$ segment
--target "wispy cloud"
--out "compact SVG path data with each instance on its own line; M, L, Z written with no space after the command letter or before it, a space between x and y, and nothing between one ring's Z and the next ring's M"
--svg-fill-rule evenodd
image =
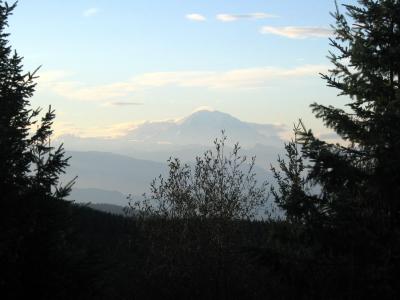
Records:
M55 83L73 75L74 75L74 73L70 71L66 70L50 70L46 71L41 71L37 73L40 73L38 80L39 83L42 82L49 84L50 83Z
M93 7L88 9L87 9L83 12L83 16L86 17L90 17L95 15L98 14L99 10L98 8Z
M216 17L217 20L224 22L231 22L241 20L253 20L271 18L277 17L277 16L270 14L258 12L254 13L242 14L218 14Z
M70 122L60 122L56 121L54 124L54 134L55 138L60 138L64 139L65 137L70 135L82 138L93 138L98 137L110 139L121 137L126 135L126 133L135 128L142 122L132 122L118 123L107 126L102 126L82 127Z
M145 104L141 102L135 102L123 101L125 102L120 101L116 101L114 102L108 102L103 105L108 106L119 106L123 107L128 106L140 106Z
M200 14L194 13L190 13L192 14L187 14L185 17L190 20L192 21L203 22L201 21L206 21L206 17Z
M282 36L293 39L319 38L328 37L332 35L332 30L328 28L324 27L297 27L291 26L283 27L279 27L263 26L260 31L263 34L272 34Z
M229 90L255 88L264 88L269 86L278 80L286 79L284 80L314 76L327 71L328 67L324 65L304 65L299 67L291 68L264 67L240 69L236 69L222 72L212 71L186 71L145 73L124 81L101 85L86 85L80 82L69 80L70 73L61 71L44 72L39 79L39 88L50 91L66 98L77 100L90 101L96 101L106 103L114 103L114 105L139 105L139 103L126 101L121 102L119 99L130 96L136 92L145 90L161 88L169 86L181 88L227 89ZM63 74L69 74L65 77L59 77Z

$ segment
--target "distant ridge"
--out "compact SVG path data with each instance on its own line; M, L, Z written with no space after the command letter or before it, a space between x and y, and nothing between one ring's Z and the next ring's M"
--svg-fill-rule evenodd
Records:
M61 177L61 183L67 182L76 176L79 176L68 199L80 203L86 203L90 202L94 204L104 203L122 206L128 205L128 201L127 197L130 193L134 199L142 198L143 193L149 192L150 184L152 180L160 175L167 176L167 164L146 160L135 159L131 157L104 152L88 151L84 152L74 151L69 151L66 155L71 156L70 165L67 169L67 173ZM257 165L254 171L256 172L260 181L271 177L269 172ZM201 151L196 154L201 156Z
M67 198L77 203L81 203L104 204L112 204L121 206L125 206L128 204L127 195L117 191L113 191L96 188L81 188L73 187L71 194Z
M126 195L131 193L135 195L140 195L148 190L150 182L156 177L161 174L165 174L167 166L161 163L152 161L136 159L126 156L105 152L87 151L83 152L79 151L68 151L66 156L71 156L70 165L67 169L67 173L62 177L62 181L66 182L75 176L79 176L74 187L77 190L70 196L80 197L85 194L84 202L100 202L99 198L92 198L93 194L101 194L102 200L105 200L105 196L114 199L121 199L118 204L127 205ZM108 201L103 201L109 203Z
M123 206L116 205L105 203L100 203L96 204L92 203L88 203L87 206L93 209L104 212L109 213L116 215L126 215Z

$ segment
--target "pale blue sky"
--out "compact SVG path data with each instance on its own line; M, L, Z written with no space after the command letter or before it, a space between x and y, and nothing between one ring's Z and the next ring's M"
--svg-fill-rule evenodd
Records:
M185 116L199 107L206 106L229 113L243 120L262 123L282 123L290 125L298 118L303 118L308 125L324 132L318 122L314 120L308 106L312 101L341 105L346 99L336 99L336 91L326 86L317 74L330 66L327 56L329 48L329 25L334 21L328 13L334 9L334 0L243 0L239 1L229 0L141 0L89 1L21 0L10 21L11 43L24 58L26 69L31 70L42 64L41 79L33 103L44 107L50 104L58 111L57 130L64 133L69 132L88 135L111 133L120 133L133 124L145 120L173 119ZM355 3L349 0L345 3Z

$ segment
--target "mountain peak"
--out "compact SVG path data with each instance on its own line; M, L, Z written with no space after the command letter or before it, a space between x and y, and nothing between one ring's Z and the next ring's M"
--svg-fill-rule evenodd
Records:
M212 125L221 125L227 122L240 122L240 120L226 113L214 110L209 110L203 109L205 110L199 110L194 112L188 116L184 118L183 118L176 123L179 125L187 125L192 124L205 125L208 127Z
M213 140L221 136L221 132L225 131L229 141L233 143L238 142L243 146L251 146L258 143L267 144L280 139L276 136L277 130L273 126L262 124L255 124L242 121L235 117L227 113L206 108L202 108L195 111L186 117L174 122L159 122L148 124L143 124L129 132L128 139L138 140L153 143L160 143L172 145L211 145Z

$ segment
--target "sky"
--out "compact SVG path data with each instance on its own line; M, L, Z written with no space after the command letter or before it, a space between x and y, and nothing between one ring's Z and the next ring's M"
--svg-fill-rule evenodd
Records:
M317 133L327 133L320 121L314 118L309 106L313 102L341 106L348 100L337 96L337 91L327 86L318 73L326 73L331 64L327 58L333 18L328 14L336 8L333 0L134 0L96 1L76 0L21 0L9 21L10 43L24 59L24 70L31 71L40 66L37 89L31 105L45 107L51 104L57 113L56 126L57 135L69 133L85 136L95 136L120 134L140 122L181 118L199 109L206 108L222 111L248 122L285 124L289 127L300 118Z

